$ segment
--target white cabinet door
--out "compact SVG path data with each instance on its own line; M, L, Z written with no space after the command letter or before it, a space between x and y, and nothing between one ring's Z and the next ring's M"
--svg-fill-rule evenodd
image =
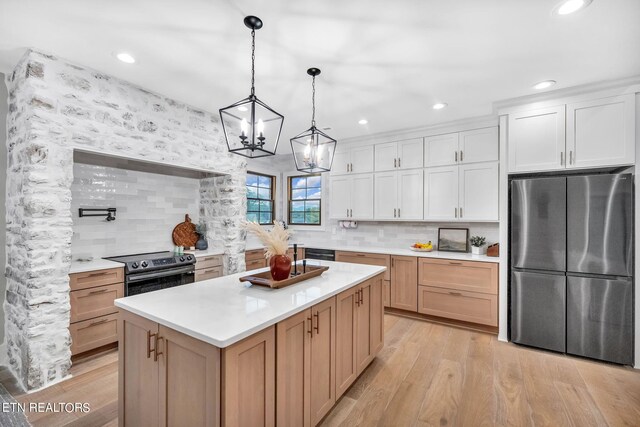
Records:
M460 132L459 135L459 161L464 164L471 163L494 161L499 161L499 152L498 127L491 127L482 129Z
M458 212L458 166L447 166L443 167L428 168L424 170L424 220L457 220Z
M413 169L415 170L401 171L397 172L398 187L397 192L398 210L397 214L399 219L404 220L423 220L424 197L423 188L424 190L423 169Z
M508 142L509 164L508 168L509 172L541 171L563 169L565 168L565 105L531 111L509 114Z
M452 133L450 134L440 135L436 136L426 137L424 141L424 167L430 167L448 165L455 165L458 161L458 141L459 137L458 133Z
M397 209L398 205L397 200L397 190L398 186L397 181L397 172L382 172L375 174L375 186L374 206L375 204L374 215L375 219L382 220L397 219Z
M351 173L368 173L373 172L374 168L374 148L371 144L370 146L351 148L350 153Z
M398 142L397 145L398 169L414 169L423 167L424 149L424 142L422 138L417 138Z
M373 174L360 174L351 176L350 191L351 197L350 208L350 218L360 220L370 220L374 218L374 181Z
M350 199L350 191L351 176L330 176L330 217L333 219L345 219L349 217Z
M459 202L460 206L458 217L463 221L498 221L499 206L498 202L499 188L498 162L490 162L488 163L478 163L463 165L459 166Z
M341 151L339 152L335 152L333 161L331 169L331 176L338 175L344 175L349 173L350 153L349 151Z
M393 170L397 168L397 162L398 158L397 153L397 143L395 142L380 144L375 145L375 172L384 171L389 171Z
M635 101L633 95L624 95L576 103L567 105L567 147L568 157L567 168L610 166L631 164L635 163Z

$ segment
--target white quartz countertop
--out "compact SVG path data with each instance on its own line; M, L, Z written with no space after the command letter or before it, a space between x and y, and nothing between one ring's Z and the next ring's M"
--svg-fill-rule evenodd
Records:
M215 249L208 249L206 250L185 250L184 253L187 253L192 254L197 258L216 255L223 255L224 251L223 250Z
M115 268L124 268L124 264L119 262L112 261L98 258L90 261L72 261L70 269L70 274L101 270Z
M448 252L444 251L421 252L413 251L408 248L378 247L370 246L348 246L337 244L322 242L320 243L308 242L303 243L298 243L299 247L304 248L309 248L326 249L338 251L344 251L383 254L402 256L408 256L443 259L469 261L479 261L484 262L499 263L499 257L491 257L484 255L475 255L471 253ZM247 251L261 248L262 246L251 245L246 248Z
M307 265L323 265L331 268L320 276L280 289L274 289L258 286L252 286L239 281L240 277L267 270L266 268L231 275L218 278L115 300L116 306L220 348L224 348L345 290L387 270L383 267L312 260Z

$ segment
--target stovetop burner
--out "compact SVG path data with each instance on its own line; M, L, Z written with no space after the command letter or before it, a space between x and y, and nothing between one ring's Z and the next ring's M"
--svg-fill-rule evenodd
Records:
M125 274L135 274L150 271L174 268L178 268L191 265L195 263L195 258L192 254L177 255L169 251L164 252L157 252L110 257L103 258L111 261L120 262L125 264Z

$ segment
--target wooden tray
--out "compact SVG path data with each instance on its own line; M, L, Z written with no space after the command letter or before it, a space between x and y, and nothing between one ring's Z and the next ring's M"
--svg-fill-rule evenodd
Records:
M195 245L199 238L199 236L196 232L196 226L192 223L190 218L187 213L185 216L185 221L177 225L174 229L172 233L172 238L175 245L180 246L187 248L195 246Z
M264 272L242 277L238 280L242 282L249 282L255 285L270 287L270 288L277 289L292 285L299 282L321 275L325 271L330 268L327 266L314 266L306 265L306 273L300 273L296 276L291 276L287 279L280 281L275 281L272 279L270 271ZM298 265L298 271L302 271L302 265Z

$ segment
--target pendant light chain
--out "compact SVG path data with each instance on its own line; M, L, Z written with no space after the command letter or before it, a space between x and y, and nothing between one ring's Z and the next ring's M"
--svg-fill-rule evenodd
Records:
M315 91L316 93L315 86L315 76L312 76L312 126L316 127L315 126Z
M251 48L252 52L251 59L252 63L251 74L251 95L255 95L255 31L253 28L251 32L252 39L252 43Z

